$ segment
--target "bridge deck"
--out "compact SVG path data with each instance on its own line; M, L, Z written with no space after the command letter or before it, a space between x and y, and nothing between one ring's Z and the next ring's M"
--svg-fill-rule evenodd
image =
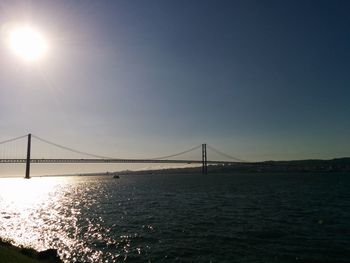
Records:
M146 159L30 159L31 164L32 163L172 163L177 164L175 163L182 164L202 164L202 160L168 160ZM0 163L26 163L27 159L0 159ZM207 161L208 164L233 164L237 162L219 161Z

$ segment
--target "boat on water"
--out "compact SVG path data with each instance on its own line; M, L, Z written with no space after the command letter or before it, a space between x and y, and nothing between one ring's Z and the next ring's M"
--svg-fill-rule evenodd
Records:
M108 171L104 174L109 175L113 175L113 178L117 179L121 178L120 177L117 172L108 172Z

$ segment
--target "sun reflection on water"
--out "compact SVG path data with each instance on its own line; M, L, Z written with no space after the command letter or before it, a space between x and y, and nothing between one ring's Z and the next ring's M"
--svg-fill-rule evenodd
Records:
M60 197L57 193L60 187L66 185L66 178L33 178L29 180L20 178L3 178L0 182L0 237L10 239L14 244L28 246L40 250L47 249L47 244L44 232L47 228L50 218L56 221L58 216L54 212L54 207Z
M43 179L39 178L33 178L29 180L23 179L19 179L8 178L4 179L1 179L0 188L0 200L11 204L11 205L19 208L32 207L47 200L50 196L49 194L54 188L58 183L62 182L62 178L47 178Z
M100 217L94 218L92 207L96 205L97 197L89 191L98 192L93 188L98 186L97 182L94 187L88 185L95 179L86 179L74 177L70 178L66 177L51 177L47 178L33 178L29 180L18 178L0 179L0 237L11 240L12 244L31 247L39 251L51 248L57 249L61 259L65 262L72 262L78 257L84 257L84 262L102 262L103 252L95 249L88 243L103 244L110 240L106 234L110 232L110 228L102 226L104 220ZM114 258L114 255L109 255L109 252L105 252L109 258ZM87 217L82 216L83 213L91 215ZM111 239L110 243L115 244L115 240Z

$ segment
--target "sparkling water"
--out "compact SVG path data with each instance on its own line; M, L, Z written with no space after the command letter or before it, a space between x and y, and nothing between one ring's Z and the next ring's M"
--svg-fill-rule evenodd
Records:
M16 244L30 246L39 250L57 248L60 256L65 262L326 262L346 262L350 257L350 175L333 173L315 174L262 174L154 175L126 175L116 179L109 177L53 177L25 179L0 179L0 237L11 239Z

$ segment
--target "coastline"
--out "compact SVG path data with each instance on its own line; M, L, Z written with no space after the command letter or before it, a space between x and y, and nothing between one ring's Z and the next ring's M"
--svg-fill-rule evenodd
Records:
M55 249L50 249L42 251L37 251L31 248L16 246L12 244L8 241L0 238L0 262L4 262L27 263L62 263L63 261L59 258Z

